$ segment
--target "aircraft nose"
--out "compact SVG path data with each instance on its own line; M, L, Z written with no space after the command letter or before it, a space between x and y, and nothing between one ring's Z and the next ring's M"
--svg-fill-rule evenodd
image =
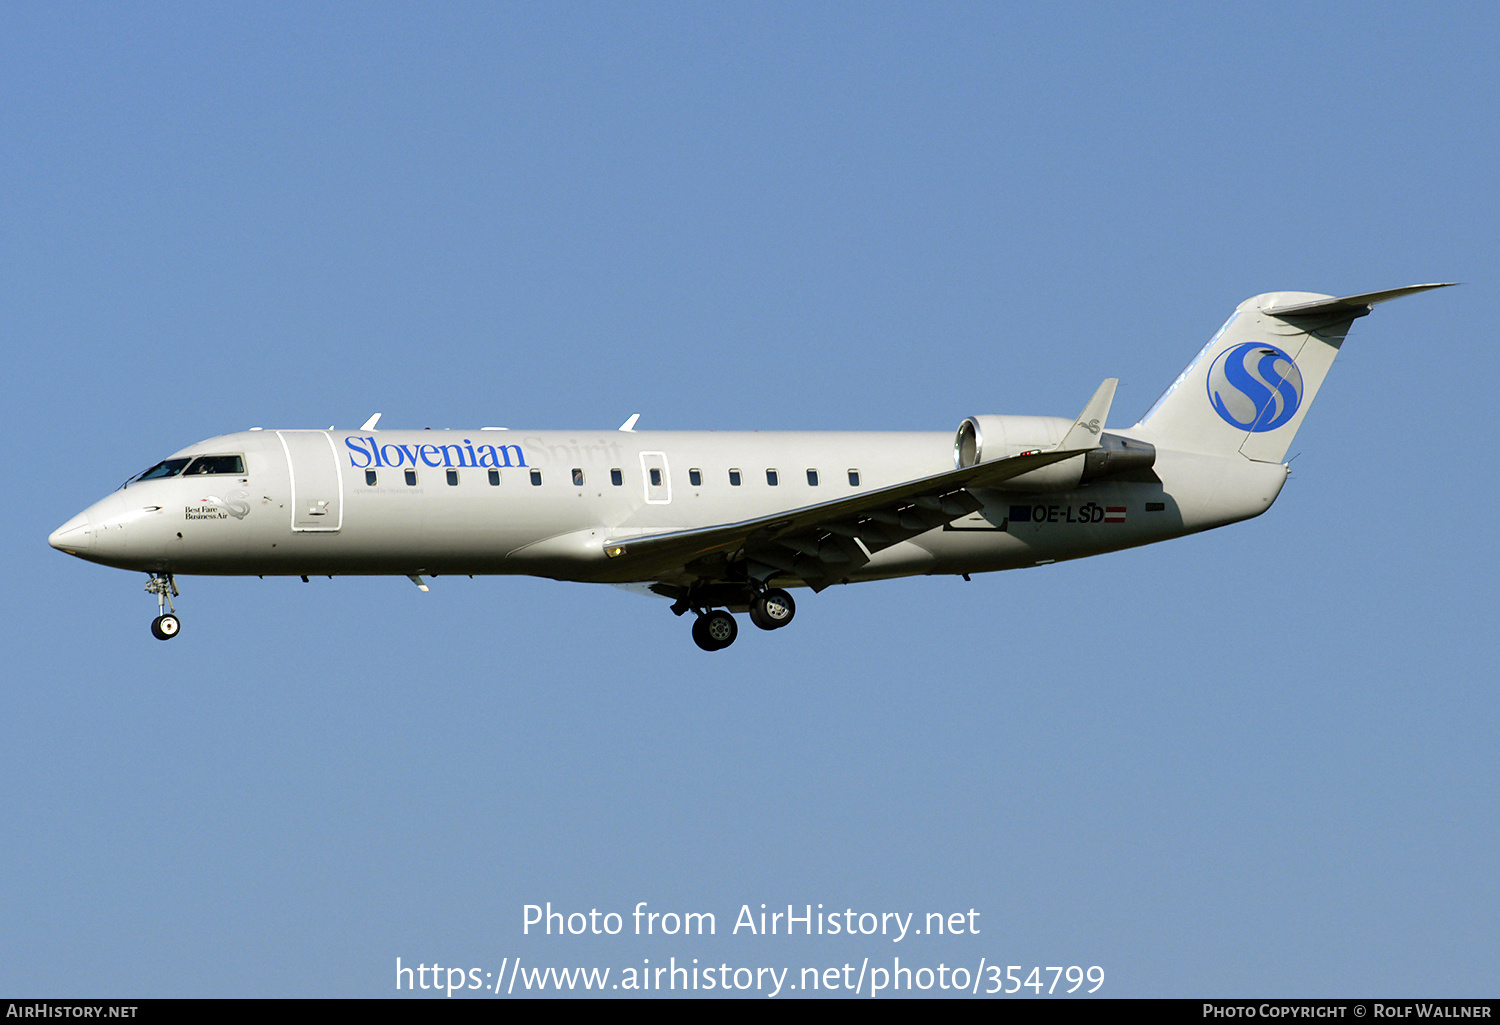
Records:
M93 546L94 536L92 525L87 513L80 513L69 520L50 534L48 540L52 547L70 554L87 551Z

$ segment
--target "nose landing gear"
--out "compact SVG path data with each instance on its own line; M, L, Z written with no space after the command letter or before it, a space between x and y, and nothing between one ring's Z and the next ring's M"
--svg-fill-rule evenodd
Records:
M159 614L151 623L151 632L158 640L170 640L180 632L180 621L176 614L171 599L179 594L173 575L152 573L149 581L145 586L146 592L157 594ZM165 610L171 609L170 613Z

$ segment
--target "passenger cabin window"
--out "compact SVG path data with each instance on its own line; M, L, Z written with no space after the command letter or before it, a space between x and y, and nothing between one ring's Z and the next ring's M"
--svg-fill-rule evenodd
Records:
M777 469L767 469L766 474L766 478L768 486L777 486L779 483L779 475Z
M658 468L652 467L649 472L650 480L652 487L659 487L662 483L662 471Z
M239 455L211 455L196 457L183 473L184 476L219 474L245 475L243 458Z
M583 469L574 467L572 470L572 482L574 486L582 487L585 483L585 475Z
M377 471L373 469L367 469L365 472L365 482L367 486L375 486L377 483Z
M530 469L530 481L533 486L540 486L542 483L542 471L537 468Z
M689 469L689 477L690 485L696 487L700 487L702 483L702 474L701 469L695 468Z
M501 474L499 469L492 468L488 470L488 478L490 486L498 486L501 482Z
M852 468L848 470L848 479L850 486L858 487L860 483L860 473L858 469Z
M742 482L741 470L736 468L729 469L729 481L732 486L740 486Z
M456 486L459 482L459 471L455 468L448 468L446 471L446 481L449 486Z
M623 474L621 468L613 468L610 472L612 486L621 486L623 483Z
M417 473L415 469L407 468L404 473L405 482L407 486L415 486L417 483Z
M806 472L807 481L810 486L818 486L819 482L818 470L809 468Z

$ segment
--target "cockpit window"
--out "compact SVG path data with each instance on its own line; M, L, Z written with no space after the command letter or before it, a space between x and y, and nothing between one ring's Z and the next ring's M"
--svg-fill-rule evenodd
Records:
M176 476L187 466L190 460L186 458L178 458L165 460L146 470L133 479L130 483L154 479L161 479Z
M241 455L207 455L195 458L184 472L183 476L222 474L245 475L244 462Z

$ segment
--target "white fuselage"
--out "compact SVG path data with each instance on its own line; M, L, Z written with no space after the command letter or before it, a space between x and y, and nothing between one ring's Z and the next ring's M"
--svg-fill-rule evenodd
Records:
M102 564L162 574L530 574L570 580L628 582L604 555L605 542L749 519L816 504L954 469L954 438L948 433L838 432L265 431L224 435L183 449L177 459L206 454L242 454L244 472L135 481L98 502L53 534L53 546ZM874 554L850 579L1011 569L1141 545L1255 516L1270 506L1286 478L1285 466L1232 456L1158 450L1153 473L1144 480L1097 480L1066 491L982 490L980 510Z

